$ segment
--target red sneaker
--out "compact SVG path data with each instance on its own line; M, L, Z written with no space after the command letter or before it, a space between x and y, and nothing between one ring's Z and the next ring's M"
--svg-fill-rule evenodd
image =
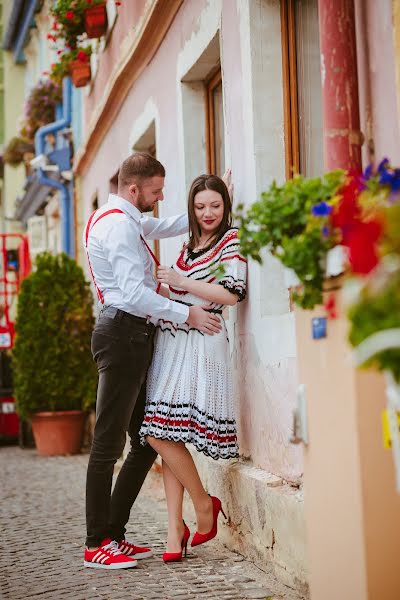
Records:
M127 556L137 560L144 559L152 556L153 552L151 548L137 546L132 543L124 539L118 542L118 548L120 552Z
M137 561L123 554L118 547L118 543L109 539L102 540L101 546L96 550L90 551L85 547L84 558L84 566L93 568L112 569L122 569L134 567L137 565Z

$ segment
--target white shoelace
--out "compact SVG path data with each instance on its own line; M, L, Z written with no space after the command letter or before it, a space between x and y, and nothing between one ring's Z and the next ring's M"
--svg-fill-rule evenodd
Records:
M119 549L118 547L118 543L115 541L111 541L110 543L102 547L103 550L107 550L108 552L114 556L118 555L123 554Z

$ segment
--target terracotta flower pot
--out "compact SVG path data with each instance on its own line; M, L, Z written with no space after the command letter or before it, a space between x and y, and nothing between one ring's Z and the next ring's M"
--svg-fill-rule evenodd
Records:
M72 411L48 412L41 412L37 413L31 417L31 423L38 454L42 456L67 455L80 453L83 435L85 419L85 413L76 409Z
M91 69L89 61L85 62L80 60L73 60L70 65L70 71L73 85L78 88L79 87L83 87L87 85L91 78Z
M89 38L98 38L102 36L106 33L108 24L106 7L105 3L91 7L85 10L84 17L84 24L86 33Z

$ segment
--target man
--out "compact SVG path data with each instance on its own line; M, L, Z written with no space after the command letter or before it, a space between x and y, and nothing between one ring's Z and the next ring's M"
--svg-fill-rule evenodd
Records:
M170 300L157 293L158 287L154 275L154 256L143 238L154 239L174 236L188 231L187 215L162 219L142 217L142 213L152 211L157 202L163 199L165 169L158 160L144 153L136 153L123 162L118 175L118 195L111 194L107 203L95 212L89 220L84 233L84 241L90 269L101 307L100 315L92 336L92 352L98 367L99 375L94 436L87 474L86 501L87 536L83 564L88 567L115 569L135 567L138 559L151 556L151 549L138 547L125 539L125 526L128 521L131 508L157 455L149 445L141 446L138 436L144 413L146 376L152 357L155 322L160 318L177 322L186 322L206 334L217 333L221 327L218 316L208 312L202 307L190 307ZM123 451L127 430L131 439L130 451L122 467L111 496L112 477L115 463Z

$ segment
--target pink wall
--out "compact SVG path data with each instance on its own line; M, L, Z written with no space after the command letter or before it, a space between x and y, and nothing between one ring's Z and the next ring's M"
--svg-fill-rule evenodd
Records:
M361 129L366 136L371 131L375 148L375 155L377 162L387 155L395 165L400 164L400 140L399 117L396 102L396 85L394 55L392 1L356 0L357 45L361 118ZM367 151L365 143L363 149L363 163L367 164Z
M158 52L130 91L119 113L83 177L83 193L86 215L91 211L90 200L97 190L100 204L104 203L108 197L109 180L129 153L129 135L135 121L142 113L150 98L157 107L159 120L159 137L157 141L157 153L167 172L165 192L166 199L160 206L161 215L173 214L185 210L186 198L182 191L185 174L179 151L180 112L178 95L177 68L181 51L198 31L202 11L210 8L210 3L205 0L185 1L178 13ZM234 354L239 394L237 410L241 452L252 460L253 464L289 480L297 479L302 471L301 449L288 444L292 422L291 410L295 399L296 376L294 356L277 357L275 363L270 365L255 343L257 336L269 336L268 324L260 325L256 317L246 318L254 312L258 314L259 302L255 293L250 290L249 301L239 307ZM249 132L251 107L245 101L242 53L248 49L248 40L242 40L243 15L238 14L237 2L222 0L221 54L224 83L224 108L230 164L234 173L236 199L248 200L255 195L248 182L254 182L255 172L253 139ZM88 115L100 100L105 83L109 77L120 46L129 28L122 12L118 20L126 22L115 28L88 100ZM167 242L167 255L172 257L175 241ZM282 126L277 122L276 130ZM162 242L164 253L166 245Z

